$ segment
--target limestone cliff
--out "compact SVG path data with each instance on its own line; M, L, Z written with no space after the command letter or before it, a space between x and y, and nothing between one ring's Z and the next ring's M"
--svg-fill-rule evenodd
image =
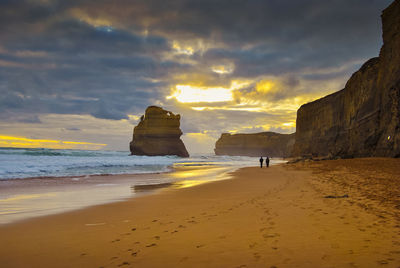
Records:
M254 156L285 157L290 155L294 142L294 134L282 134L271 132L261 132L263 133L245 134L236 134L232 135L228 133L223 133L216 143L214 151L216 155L249 156Z
M293 151L294 156L358 157L371 156L377 156L400 157L400 0L396 0L382 12L383 38L384 44L380 52L379 57L371 59L364 64L347 82L344 89L340 91L310 103L301 106L297 113L297 120L296 139Z
M133 138L130 144L130 150L133 155L145 155L152 156L175 155L182 157L188 157L189 155L184 144L180 138L182 132L180 129L180 114L176 115L159 107L153 106L149 106L146 110L139 123L134 129Z

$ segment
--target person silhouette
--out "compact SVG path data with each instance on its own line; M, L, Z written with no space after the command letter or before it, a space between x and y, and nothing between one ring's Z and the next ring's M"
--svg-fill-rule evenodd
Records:
M261 156L259 160L260 162L260 168L262 168L263 162L264 161L262 157Z
M266 164L266 167L269 167L269 164L270 160L268 156L267 156L265 160Z

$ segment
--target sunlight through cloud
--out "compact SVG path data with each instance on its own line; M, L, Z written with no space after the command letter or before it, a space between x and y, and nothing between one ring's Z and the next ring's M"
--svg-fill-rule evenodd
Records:
M232 101L233 99L232 93L231 89L227 88L217 87L218 88L197 87L189 85L176 85L176 88L173 94L167 97L167 99L175 98L178 101L182 103L187 103L210 102L221 102Z

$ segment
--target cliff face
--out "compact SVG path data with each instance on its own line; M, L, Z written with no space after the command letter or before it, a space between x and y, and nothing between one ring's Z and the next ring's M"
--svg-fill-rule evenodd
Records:
M247 134L236 134L232 135L228 133L223 133L216 143L214 151L216 155L246 156L254 156L285 157L290 155L294 142L294 134L281 134L270 132L261 132L263 133Z
M297 114L296 140L293 151L293 156L314 156L347 157L381 156L396 157L400 156L400 17L400 0L396 0L382 13L383 35L384 44L381 49L379 57L371 59L364 64L347 82L344 89L340 91L300 107Z
M159 107L154 106L150 106L146 109L144 117L142 116L141 121L134 129L133 138L130 144L130 150L133 155L164 156L162 155L176 155L182 157L188 157L189 155L180 137L183 133L180 129L180 114L176 115Z

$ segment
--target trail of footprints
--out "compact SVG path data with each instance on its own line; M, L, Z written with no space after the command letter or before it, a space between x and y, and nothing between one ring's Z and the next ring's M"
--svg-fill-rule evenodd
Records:
M279 215L275 212L270 211L268 206L267 199L271 194L271 192L267 192L262 195L258 196L246 201L241 202L229 208L215 212L203 212L198 215L192 216L184 219L184 224L177 224L173 221L163 222L158 219L153 219L150 223L150 227L145 228L141 228L134 226L130 227L130 232L124 233L110 243L117 243L124 239L129 239L133 240L133 246L125 251L129 254L127 258L125 253L121 252L121 256L115 256L111 258L108 265L115 266L130 266L134 264L135 258L143 254L145 250L150 250L162 243L162 237L167 236L174 235L179 232L190 229L194 225L206 221L213 221L218 217L223 216L236 210L244 206L251 206L257 209L260 216L259 219L264 227L259 229L260 239L255 242L250 243L248 247L251 252L255 262L259 262L262 258L262 254L261 249L265 249L265 245L273 251L279 251L279 240L280 234L276 232L276 224L273 219ZM154 235L146 243L142 241L134 241L135 233L135 232L149 230L151 229L151 224L158 224L166 227L162 234ZM312 211L310 215L315 219L333 212L328 213L320 208L312 207L304 207L299 200L292 200L291 205L300 209ZM374 227L386 222L383 218L381 222L376 222L366 225L360 220L356 223L360 232L370 233L369 237L380 235L369 231ZM400 255L400 251L394 251L385 259L377 260L377 264L383 266L394 261L391 257L393 254ZM345 225L350 224L346 221L351 216L334 212L337 216ZM195 244L194 247L199 250L208 246L204 244ZM400 242L396 241L397 237L393 237L393 245L400 246ZM368 248L371 240L365 238L365 248ZM352 217L357 220L356 208L353 209ZM323 255L322 260L328 260L331 256ZM251 267L251 265L243 264L235 267ZM300 201L307 191L302 191L302 196L299 196ZM226 239L226 235L221 235L218 239ZM184 257L181 262L187 261L188 257ZM324 235L318 238L324 240ZM354 254L351 249L348 254ZM379 233L385 231L380 228ZM80 256L86 256L85 252ZM290 261L290 259L286 259L284 262ZM318 220L313 224L318 224ZM332 247L336 246L332 244Z
M217 213L203 212L196 216L192 216L184 219L187 225L180 224L171 229L171 228L164 230L163 234L156 235L151 237L150 241L145 243L141 241L134 241L132 248L125 250L129 255L130 259L119 262L117 261L127 257L119 256L114 256L110 258L110 262L106 265L100 267L113 266L130 266L134 264L134 259L142 254L146 250L151 250L151 248L156 247L162 242L162 237L166 235L173 235L186 229L190 229L190 226L205 221L212 221L218 217L234 211L246 205L250 205L262 210L263 216L261 219L266 227L259 230L262 239L270 244L272 250L278 250L277 246L279 234L273 232L275 223L267 207L265 197L270 195L270 191L264 194L247 201L241 202L233 206L223 210L218 211ZM150 227L141 228L134 226L131 227L129 232L121 234L120 237L109 242L114 243L121 242L122 239L133 239L135 232L150 230L151 228L151 224L156 224L168 226L174 225L175 221L163 222L158 219L153 219L151 222ZM253 252L254 261L260 261L262 254L257 251L257 243L254 243L248 246ZM194 248L199 249L207 246L204 244L197 244ZM217 237L220 239L226 239L225 235ZM248 267L245 263L237 267ZM121 252L121 255L126 255L126 253ZM181 261L185 261L187 257L182 259Z
M179 232L190 228L191 225L197 224L205 220L207 221L211 221L218 217L231 212L245 205L247 203L243 202L232 207L219 211L216 213L203 212L196 216L192 216L184 219L187 224L181 224L177 225L173 228L167 229L163 231L163 234L156 235L151 237L150 242L145 243L138 241L133 242L132 248L125 250L131 258L130 260L126 260L119 263L118 264L118 260L123 259L123 256L114 256L110 258L110 262L106 265L100 267L113 266L130 266L134 264L134 259L142 254L145 250L149 250L154 247L157 247L162 241L162 237L166 235L173 235ZM153 219L150 223L150 227L140 228L135 226L130 228L130 232L124 233L120 235L120 237L109 242L114 243L120 242L124 239L135 237L133 233L140 231L146 231L151 229L151 224L156 224L168 226L174 225L175 221L163 222L158 219ZM204 244L197 244L194 248L200 249L207 246ZM220 236L219 239L225 239L227 236ZM182 262L189 258L185 257L180 261ZM127 254L121 251L121 255L125 255ZM83 254L80 256L84 256Z

